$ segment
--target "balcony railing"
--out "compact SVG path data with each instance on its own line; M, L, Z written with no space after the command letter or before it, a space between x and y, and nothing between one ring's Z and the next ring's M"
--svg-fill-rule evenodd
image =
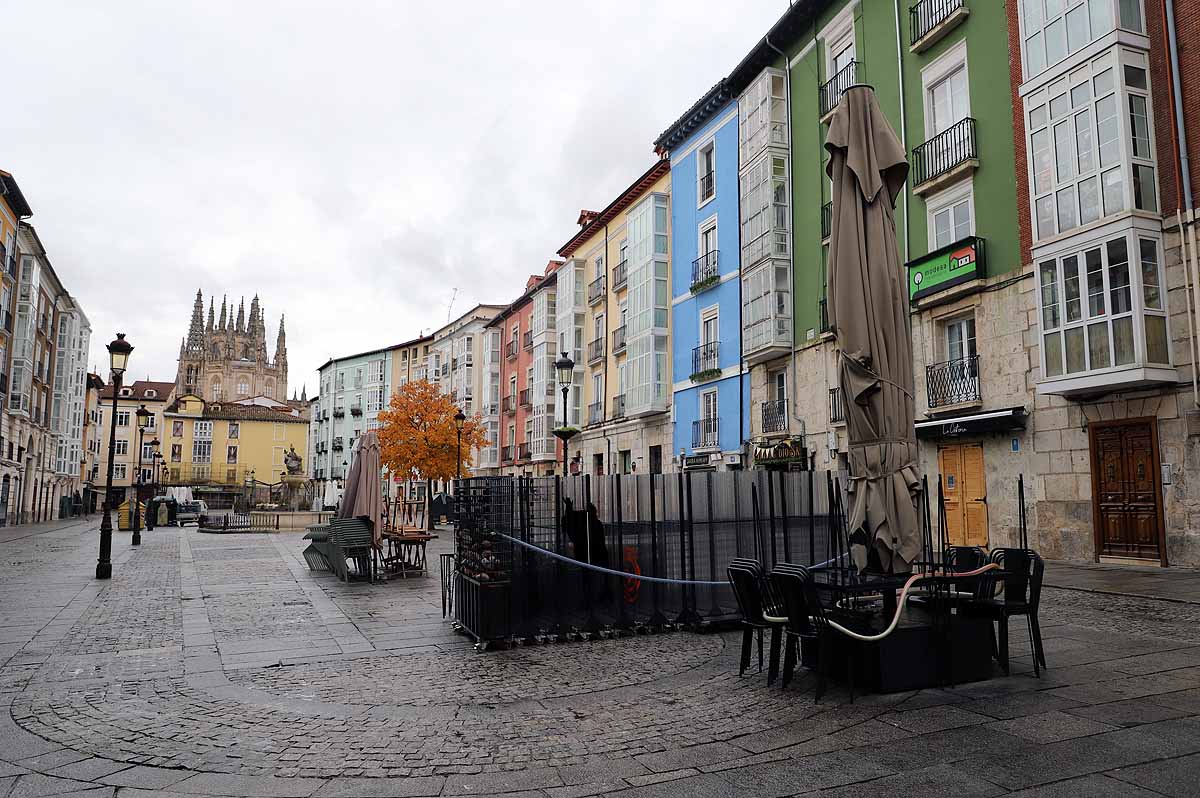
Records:
M719 418L714 417L698 419L692 422L692 445L693 449L702 448L715 448L719 446Z
M951 172L960 166L977 160L976 122L972 117L966 117L914 149L913 154L913 173L912 184L916 189Z
M826 333L831 331L828 309L828 299L824 297L818 301L819 308L820 324L820 333Z
M627 270L628 264L626 260L623 260L614 267L613 274L613 290L619 290L624 287L627 281Z
M831 238L832 214L832 200L821 207L821 233L822 241Z
M613 339L613 353L616 354L625 350L626 346L626 329L625 325L621 325L614 330L612 335Z
M345 409L342 407L336 407L333 411L333 418L343 418L345 415Z
M527 443L522 443L518 445L518 451L517 456L518 460L526 460L530 459L530 445Z
M361 416L363 412L363 408L361 404L355 404L350 406L351 416Z
M517 340L514 339L507 342L505 346L505 354L507 359L516 359L518 351Z
M588 287L588 301L589 305L596 303L604 297L605 293L606 278L602 275L591 282Z
M719 250L713 250L703 254L692 262L692 276L690 289L693 294L717 284L720 280L719 269Z
M8 394L8 374L4 372L0 372L0 394Z
M843 93L851 86L858 82L858 68L861 62L852 60L840 71L819 88L819 116L824 117L832 112L836 107Z
M613 404L612 417L615 419L625 418L625 394L619 394L614 397Z
M519 393L519 402L520 406L526 408L531 407L530 389L526 388L521 390Z
M782 399L763 401L761 411L761 425L763 433L775 433L788 431L788 417L786 400Z
M601 337L588 343L587 352L587 363L591 364L604 358L605 354L605 339Z
M504 462L513 462L515 447L511 445L507 446L501 447L501 460Z
M588 424L600 424L603 420L603 402L596 402L588 405Z
M843 399L842 389L838 387L829 390L829 407L830 421L834 424L843 423L845 420L845 411Z
M921 0L909 8L910 18L910 44L915 46L935 28L952 17L955 13L964 8L964 0Z
M692 353L692 369L691 380L696 381L705 380L720 376L719 357L719 341L712 341L693 348Z
M343 437L334 437L332 447L334 451L342 451L344 448Z
M507 394L503 400L503 412L507 414L514 414L516 411L516 397L512 394Z
M930 365L926 369L928 404L931 409L981 401L981 390L979 374L979 355L974 355L969 357L952 360Z
M525 331L522 335L522 345L525 350L531 350L533 345L533 340L532 331Z
M699 185L700 201L702 202L712 197L715 192L715 185L714 172L710 171L699 177Z

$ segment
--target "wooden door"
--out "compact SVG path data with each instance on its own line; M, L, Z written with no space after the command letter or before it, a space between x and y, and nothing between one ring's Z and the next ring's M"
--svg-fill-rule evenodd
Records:
M1153 419L1091 424L1090 436L1095 505L1097 548L1099 555L1162 560L1162 502L1159 483L1159 459L1155 424Z
M939 468L941 475L947 527L947 538L950 545L961 546L988 546L988 520L986 498L986 479L982 446L978 444L962 444L939 448Z

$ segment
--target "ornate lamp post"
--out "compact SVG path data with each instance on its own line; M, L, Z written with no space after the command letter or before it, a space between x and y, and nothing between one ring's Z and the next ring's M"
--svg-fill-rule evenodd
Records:
M135 486L132 545L141 545L141 490L143 482L142 465L142 458L144 446L144 436L153 416L143 403L135 413L137 422L138 439L137 477Z
M151 489L150 496L147 502L147 509L145 522L146 530L154 530L154 513L150 510L149 502L155 498L157 489L158 459L161 456L158 451L160 444L159 438L155 437L150 443L152 453L149 461L151 469L151 476L150 485ZM139 535L136 531L134 535Z
M116 339L106 346L110 355L110 367L113 395L111 412L105 497L103 504L103 514L100 529L100 547L96 571L96 579L110 579L112 574L111 553L112 529L111 511L116 431L116 412L121 383L133 346L126 341L123 333L119 333Z
M575 365L574 361L564 353L561 353L559 359L555 361L555 367L562 396L562 426L553 431L554 435L563 442L563 477L569 476L568 459L568 442L580 431L568 424L568 402L569 392L572 385Z
M456 480L461 480L461 439L466 417L462 410L458 409L453 417L455 425L457 442L456 443ZM457 483L455 487L457 491Z

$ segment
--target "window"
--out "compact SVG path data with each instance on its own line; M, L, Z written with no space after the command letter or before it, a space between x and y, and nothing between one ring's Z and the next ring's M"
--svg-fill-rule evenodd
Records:
M198 420L193 422L194 426L193 435L194 439L203 439L212 440L213 422L210 420L204 421Z
M965 64L955 69L947 76L941 78L927 90L928 116L929 135L933 136L943 132L970 115L969 98L967 84L967 73Z
M1118 27L1140 33L1144 32L1140 0L1021 0L1021 22L1026 81L1030 79Z
M243 398L248 396L250 392L248 380L244 377L240 377L238 380L236 389L238 398Z
M211 383L211 401L218 402L222 400L223 396L223 387L221 382L218 378Z
M130 411L126 410L117 410L115 416L117 427L128 427L130 422Z
M973 317L952 320L945 324L946 354L946 360L961 360L971 358L976 355L975 321Z
M1030 164L1035 238L1046 239L1132 208L1153 212L1158 210L1147 58L1143 53L1113 48L1046 88L1030 94L1025 101L1029 133Z
M238 451L239 447L236 445L229 445L227 448L227 464L237 464L238 460Z
M228 430L227 437L230 439L238 439L240 434L240 423L235 421L230 421L228 424Z
M1157 239L1138 232L1112 237L1059 257L1040 259L1038 266L1044 377L1051 378L1142 363L1170 365L1169 340L1162 286L1161 258Z
M128 452L129 442L126 440L117 439L114 444L114 456L127 456Z
M771 145L785 147L789 145L786 106L786 86L784 74L777 69L767 69L762 72L738 99L740 162L746 165ZM854 58L852 50L849 57Z
M788 261L771 261L746 273L742 276L743 294L743 336L745 351L751 351L779 343L787 343L791 332L790 313L790 283Z
M743 266L751 266L766 257L786 257L789 253L788 230L788 196L789 176L786 156L772 154L758 161L743 171L740 180L740 208L742 260Z
M828 67L827 78L831 78L839 73L855 60L855 45L852 21L850 29L828 44L829 63Z
M974 234L973 185L969 182L927 200L929 246L931 251L950 245Z
M715 196L715 142L711 141L700 148L697 157L698 203L702 205Z
M127 476L127 465L122 463L118 463L113 465L113 474L114 480L124 480Z
M770 398L775 401L781 403L781 406L786 407L787 391L787 374L786 370L781 370L773 373L769 377L769 384Z
M170 457L172 462L179 463L182 459L182 444L171 444Z
M178 438L183 436L184 432L184 422L180 420L174 420L172 423L172 437Z

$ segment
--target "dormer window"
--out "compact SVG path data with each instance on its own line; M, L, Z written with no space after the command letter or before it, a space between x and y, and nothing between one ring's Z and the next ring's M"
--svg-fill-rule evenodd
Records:
M157 391L153 389L145 390L144 398L157 398Z
M127 397L132 396L132 388L124 387L120 389L119 395L123 397Z

